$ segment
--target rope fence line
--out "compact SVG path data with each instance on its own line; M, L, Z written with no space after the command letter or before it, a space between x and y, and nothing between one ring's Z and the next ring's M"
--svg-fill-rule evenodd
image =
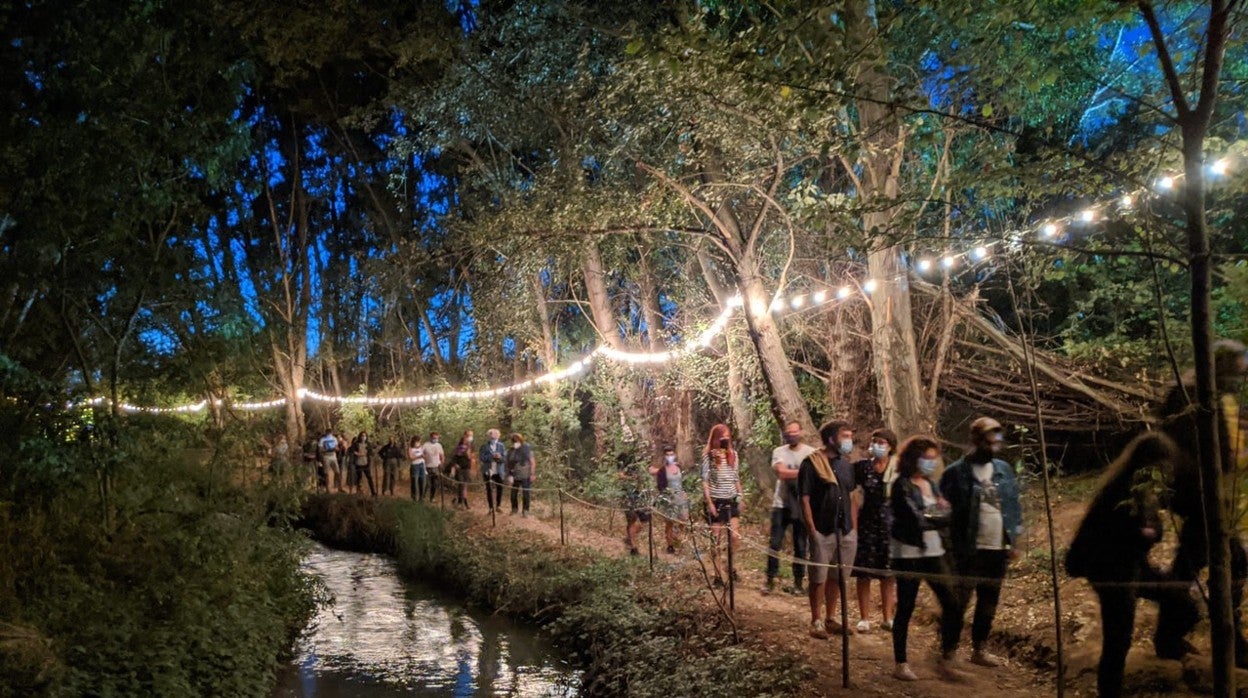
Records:
M860 571L879 577L900 578L947 582L953 585L967 585L981 583L1001 583L1002 579L950 573L928 573L913 571L901 572L893 569L846 565L834 562L822 563L798 557L783 551L772 551L769 542L760 542L737 529L734 538L748 547L769 557L774 557L782 564L799 564L808 568L827 568L830 572L848 568L851 572ZM716 541L714 525L693 519L692 511L688 520L674 518L661 511L662 504L654 502L652 497L643 506L635 507L589 501L563 488L542 488L528 488L530 492L554 493L572 502L593 510L617 513L641 512L687 528L690 535L702 535ZM1146 589L1189 589L1192 583L1184 581L1141 581L1117 582L1099 581L1090 583L1103 587L1124 587ZM429 474L443 481L445 487L456 485L481 488L501 485L476 478L469 481L456 480L443 472ZM526 488L502 482L505 493L514 490L522 493ZM718 524L732 534L730 524ZM553 517L557 505L548 503ZM692 509L696 505L692 497L687 504ZM564 545L569 536L560 536Z

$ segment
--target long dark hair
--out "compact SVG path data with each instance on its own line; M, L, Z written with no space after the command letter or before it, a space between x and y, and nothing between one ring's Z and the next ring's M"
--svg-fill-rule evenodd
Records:
M907 479L920 472L918 468L918 461L927 450L934 449L939 450L939 445L933 437L920 435L911 437L901 444L898 452L897 471L900 478Z

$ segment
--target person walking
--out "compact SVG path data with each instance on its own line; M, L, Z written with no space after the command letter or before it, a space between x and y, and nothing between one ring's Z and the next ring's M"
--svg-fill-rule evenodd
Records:
M949 527L951 511L933 477L939 466L940 455L937 442L931 437L915 436L900 445L897 462L898 479L892 485L889 497L892 520L890 539L891 567L897 579L897 608L893 629L894 677L903 681L916 681L918 677L909 666L907 652L909 624L915 609L920 585L926 580L941 607L939 675L945 680L960 681L967 677L955 666L962 608L953 587L940 531Z
M689 518L689 498L683 487L683 471L673 446L668 445L663 450L662 463L650 468L650 473L655 477L660 510L663 516L666 547L667 554L675 554L686 522Z
M798 493L809 540L810 578L808 593L811 615L810 636L825 640L832 634L854 634L853 628L847 627L835 616L838 601L845 603L841 586L847 586L857 549L854 521L855 516L851 495L858 485L854 468L848 456L853 450L853 430L847 423L833 421L820 428L820 438L823 448L812 452L801 464L798 476ZM831 566L836 568L836 577L829 580ZM824 614L819 615L822 603Z
M399 464L403 457L403 452L394 435L391 435L378 454L382 461L383 467L383 484L382 491L383 495L394 496L399 469Z
M711 557L715 574L714 586L721 587L725 585L720 543L724 540L723 532L726 525L732 538L728 544L733 545L738 536L739 517L743 506L738 457L731 440L731 432L726 424L715 424L710 431L700 466L702 476L704 501L711 530L713 548Z
M423 449L428 477L428 495L430 501L434 501L439 487L444 487L448 486L448 480L444 479L444 470L449 470L443 467L446 460L444 448L440 441L440 434L435 431L430 433L428 442L425 443Z
M470 508L467 496L469 483L471 482L472 461L473 457L472 444L474 438L472 430L467 430L463 434L453 452L451 459L452 477L456 485L456 493L455 504L461 506L465 509Z
M532 487L536 479L536 461L531 447L519 432L510 434L511 447L506 451L504 462L506 470L506 476L511 488L510 497L511 515L516 514L520 503L520 495L523 494L523 507L522 516L527 517L529 513Z
M889 573L890 551L891 510L887 500L888 486L893 478L891 461L898 444L897 436L889 429L884 428L873 431L869 448L870 458L859 461L855 464L858 480L861 484L861 501L858 517L858 544L853 575L855 579L860 618L855 631L862 633L870 632L872 611L870 594L872 580L878 580L882 620L881 627L891 631L896 608L896 583Z
M1002 583L1010 561L1017 557L1017 545L1023 531L1019 490L1011 465L998 457L1004 442L1004 427L991 417L980 417L970 424L972 451L948 466L940 480L941 490L952 509L950 536L955 574L968 580L958 585L962 605L968 605L972 592L976 598L972 626L972 664L988 667L999 667L1002 661L988 652L986 647L1000 598ZM955 628L961 633L963 618L959 612Z
M506 476L506 465L505 461L506 449L500 438L501 434L498 429L488 429L487 434L488 440L482 444L478 456L478 461L485 487L488 511L497 512L501 510L503 491L503 483Z
M797 422L788 422L782 434L784 444L772 451L771 464L777 478L772 499L769 546L771 553L767 559L766 580L762 593L769 594L773 592L780 568L778 553L782 550L786 529L791 529L795 559L792 564L793 585L788 591L795 595L803 593L803 583L805 568L801 561L806 558L808 538L797 493L798 475L801 463L816 449L802 442L801 424Z
M377 493L371 473L371 466L375 456L375 449L369 440L366 432L361 432L353 443L350 457L356 472L356 491L362 495L363 491L361 480L367 480L370 496L376 497Z
M1086 577L1099 599L1102 625L1102 649L1097 669L1097 693L1100 698L1117 698L1123 695L1124 666L1133 637L1137 598L1158 598L1155 582L1164 581L1164 575L1149 561L1149 552L1162 537L1164 524L1160 512L1164 486L1179 455L1174 441L1163 433L1147 432L1134 439L1107 469L1103 484L1089 505L1066 554L1065 567L1070 577Z
M424 501L427 475L425 449L420 435L416 434L410 440L407 451L410 473L411 498L415 501Z
M327 481L326 491L334 490L335 480L337 487L337 492L343 492L342 472L339 464L338 453L340 442L330 429L326 429L324 435L319 441L321 463L326 473Z
M1190 590L1209 563L1209 547L1204 518L1205 505L1202 496L1203 469L1201 461L1196 417L1194 372L1190 371L1168 393L1158 412L1162 430L1178 446L1178 453L1167 483L1170 492L1168 509L1183 520L1168 580L1173 582L1162 596L1154 639L1157 657L1167 659L1181 659L1195 649L1187 638L1200 619L1200 610ZM1248 640L1245 635L1241 610L1248 571L1248 557L1239 533L1233 524L1241 519L1243 512L1234 510L1234 504L1242 504L1236 494L1242 484L1240 476L1248 465L1248 428L1237 397L1242 391L1248 371L1248 355L1243 344L1232 340L1219 340L1213 344L1216 399L1215 406L1218 442L1229 543L1235 665L1248 669Z

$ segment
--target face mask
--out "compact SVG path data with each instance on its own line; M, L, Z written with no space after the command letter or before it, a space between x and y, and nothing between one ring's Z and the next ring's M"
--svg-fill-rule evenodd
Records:
M730 439L724 438L719 441L719 446L721 449L725 449L729 448L730 444Z
M842 440L839 444L839 449L842 455L847 455L853 451L853 441L848 439Z
M800 443L800 435L796 434L786 434L788 433L782 435L783 440L786 444L791 446Z
M513 441L512 445L513 449L519 449L521 446L521 442L517 441Z
M665 463L669 465L675 464L676 460L676 455L665 455Z
M925 475L932 475L936 470L939 462L935 459L921 458L918 461L918 469Z
M889 448L887 445L879 444L871 444L870 449L870 453L874 459L881 459L887 456Z

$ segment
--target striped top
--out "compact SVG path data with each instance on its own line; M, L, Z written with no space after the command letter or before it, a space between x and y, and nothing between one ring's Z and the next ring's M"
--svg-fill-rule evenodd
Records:
M708 453L704 454L700 465L702 478L707 483L712 499L734 499L738 496L740 477L738 469L729 465L723 451L718 450L714 452L720 462L717 467L711 468L712 454Z

